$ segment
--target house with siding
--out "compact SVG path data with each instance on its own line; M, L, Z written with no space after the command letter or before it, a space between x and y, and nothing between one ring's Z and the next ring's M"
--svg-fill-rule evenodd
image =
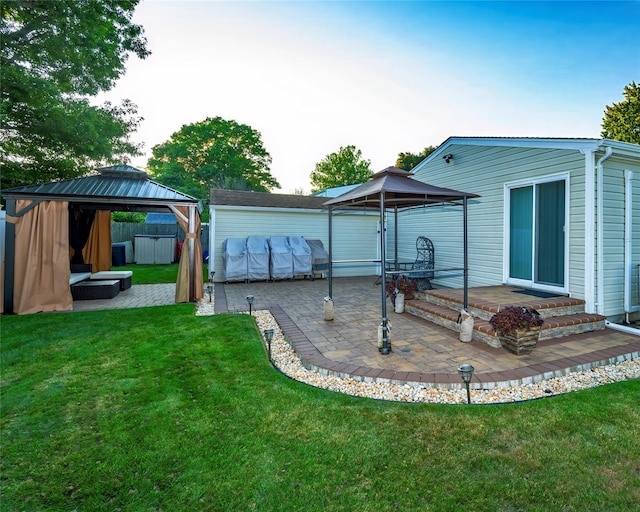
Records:
M212 189L210 193L209 254L209 269L215 271L214 280L218 282L223 281L223 241L228 238L244 238L250 236L302 236L307 239L321 240L325 248L328 249L328 213L324 204L328 199L327 197L264 193L247 191ZM337 277L376 275L377 267L373 261L378 253L377 234L378 215L370 212L352 211L333 214L333 259L352 262L334 265L333 275Z
M602 314L612 321L635 319L640 313L640 145L599 139L512 138L452 137L413 169L416 179L434 185L472 192L481 195L479 199L470 201L468 206L469 252L469 286L505 284L570 296L586 300L586 312ZM415 241L418 236L426 236L434 242L436 253L436 268L462 267L461 211L453 208L438 207L401 212L398 224L398 256L400 260L411 260L415 255ZM462 274L437 273L434 283L451 287L462 287Z

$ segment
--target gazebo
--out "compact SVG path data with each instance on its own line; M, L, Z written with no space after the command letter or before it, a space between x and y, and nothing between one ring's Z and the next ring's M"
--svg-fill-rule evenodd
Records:
M94 271L110 270L112 262L110 223L112 211L172 212L187 235L180 260L176 290L176 302L193 302L201 298L203 293L200 205L198 200L150 180L145 172L125 164L98 169L96 174L80 178L7 189L0 192L6 201L7 222L5 236L5 252L3 313L27 313L71 310L73 301L69 285L70 263L92 263Z
M397 258L397 233L398 211L418 207L441 205L455 205L463 207L463 234L464 256L463 265L464 289L464 309L468 308L468 258L467 235L467 207L469 199L480 197L479 195L431 185L413 179L411 172L393 167L389 167L371 176L369 181L352 190L325 203L329 210L329 298L333 299L332 280L332 214L334 209L372 209L379 210L381 227L385 226L385 217L387 209L393 209L395 216L396 256ZM381 296L382 354L388 354L390 350L386 304L386 231L382 227L380 238Z

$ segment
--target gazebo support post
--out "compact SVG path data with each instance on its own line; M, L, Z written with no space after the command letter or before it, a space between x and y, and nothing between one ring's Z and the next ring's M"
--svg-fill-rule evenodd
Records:
M386 271L385 266L386 258L385 251L386 239L384 225L385 227L385 194L383 190L380 194L380 222L381 228L380 245L381 267L381 289L382 311L382 342L381 353L386 356L390 352L388 335L386 293Z
M329 287L328 294L329 299L333 300L332 287L332 263L333 265L332 255L332 207L329 207L328 214L328 257L329 261L328 272L328 283Z
M463 268L464 266L463 275L464 282L463 303L464 310L468 312L468 232L467 209L467 199L466 195L463 199L463 241L464 247L463 251L464 255Z

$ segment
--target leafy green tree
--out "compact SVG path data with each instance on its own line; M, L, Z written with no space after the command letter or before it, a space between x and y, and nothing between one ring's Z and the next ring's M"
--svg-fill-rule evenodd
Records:
M396 161L396 167L409 171L413 168L428 156L437 149L437 146L430 146L425 148L421 153L415 154L408 152L404 153L399 153L398 157Z
M623 95L625 99L619 103L615 103L611 106L606 105L603 119L601 136L608 139L640 144L640 86L633 81L628 85L624 87Z
M341 147L337 153L331 153L315 165L315 169L311 173L311 193L316 192L330 188L361 183L367 181L370 177L372 173L370 169L370 161L362 159L362 155L361 151L352 146Z
M2 120L2 135L0 139L0 155L3 165L2 186L7 187L80 176L101 165L126 161L128 155L139 154L141 149L128 138L140 122L135 105L126 99L120 106L107 103L102 106L91 105L88 98L110 89L125 70L125 62L131 52L144 59L149 55L142 27L132 23L131 19L138 0L1 0L0 5L0 62L2 70L2 89L0 95L0 116Z
M147 166L156 181L205 201L211 188L218 188L267 192L280 186L269 170L271 159L261 140L261 134L247 125L239 124L235 121L214 117L189 125L185 125L178 131L172 134L169 140L152 148L152 156L149 160Z

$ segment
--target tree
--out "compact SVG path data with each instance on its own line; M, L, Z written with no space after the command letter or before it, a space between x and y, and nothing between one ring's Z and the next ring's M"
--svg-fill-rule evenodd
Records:
M88 98L111 88L125 70L125 62L131 52L144 59L149 55L141 27L130 22L138 0L1 0L0 5L0 62L2 69L2 90L0 96L0 116L2 120L2 135L0 139L0 154L3 164L3 187L7 187L80 176L101 165L126 161L128 155L139 154L141 149L128 138L140 122L135 105L126 99L120 107L106 102L103 106L91 105Z
M247 125L239 124L235 121L215 117L196 123L182 126L180 130L172 134L169 140L152 148L152 156L149 160L147 166L155 179L159 182L202 200L207 199L211 188L218 188L267 192L280 186L269 170L271 159L261 140L261 134Z
M316 192L330 188L361 183L367 181L370 177L372 173L370 169L370 160L362 160L362 153L353 146L341 147L337 153L331 153L315 165L315 170L311 172L310 178L312 187L311 192Z
M619 103L615 103L611 106L606 105L603 119L601 136L608 139L640 144L640 86L633 81L628 85L624 87L623 95L625 99Z
M399 153L398 157L396 161L396 167L409 171L413 168L428 156L437 149L437 146L430 146L425 148L421 153L415 154L409 152L403 153Z

